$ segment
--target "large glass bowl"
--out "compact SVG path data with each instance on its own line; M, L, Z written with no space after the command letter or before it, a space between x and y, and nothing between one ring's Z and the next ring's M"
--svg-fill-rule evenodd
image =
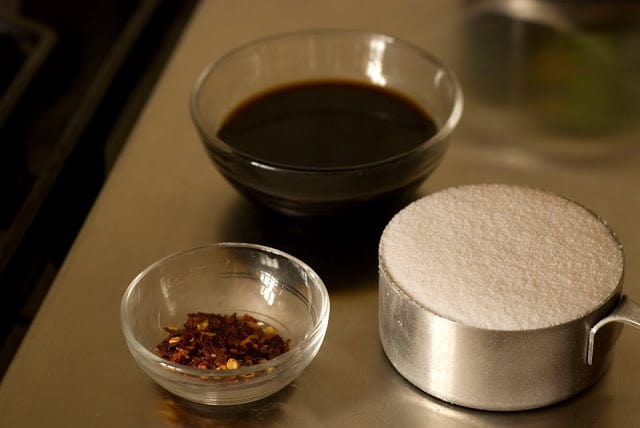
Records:
M298 215L319 215L339 213L371 201L391 199L412 191L435 169L446 150L450 136L461 116L463 103L462 92L453 74L444 64L422 48L383 34L344 30L319 30L284 34L265 38L233 50L207 67L198 79L191 97L192 118L210 157L221 173L239 190L250 198L284 213ZM218 132L231 112L248 100L271 89L293 84L322 80L345 81L385 87L404 96L426 111L440 129L434 136L412 149L378 161L335 167L312 167L281 164L261 159L236 149L218 137Z
M296 378L317 354L323 340L327 326L330 306L328 293L322 281L311 268L299 260L283 252L259 245L236 243L221 243L186 250L157 261L139 274L128 286L121 303L121 323L128 347L138 365L155 381L170 392L191 401L213 405L230 405L255 401L277 392ZM206 370L174 363L161 358L154 349L166 336L165 327L182 325L191 312L249 315L274 327L283 338L291 340L289 351L263 363L227 370Z

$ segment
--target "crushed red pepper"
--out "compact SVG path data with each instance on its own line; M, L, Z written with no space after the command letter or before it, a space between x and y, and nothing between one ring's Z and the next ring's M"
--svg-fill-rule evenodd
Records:
M156 348L157 353L164 359L180 364L205 369L228 370L263 363L288 351L291 339L284 340L276 331L274 327L266 325L255 318L246 314L239 318L236 314L226 315L199 312L189 314L187 319L182 328L172 326L164 328L168 335Z

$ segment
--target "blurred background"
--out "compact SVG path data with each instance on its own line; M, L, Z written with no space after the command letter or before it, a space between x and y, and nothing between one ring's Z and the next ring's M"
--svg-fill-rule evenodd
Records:
M469 106L474 114L468 118L481 137L497 120L504 122L505 127L521 129L522 140L504 142L517 151L562 162L585 162L593 164L615 157L628 156L630 150L637 153L637 123L640 91L640 3L636 1L550 1L530 0L488 1L466 2L469 7L464 22L464 41L460 51L462 76ZM492 137L484 140L501 140Z
M47 291L114 161L173 49L195 5L196 0L172 1L150 0L103 0L89 1L3 0L0 5L0 292L3 297L0 315L0 377L2 376Z

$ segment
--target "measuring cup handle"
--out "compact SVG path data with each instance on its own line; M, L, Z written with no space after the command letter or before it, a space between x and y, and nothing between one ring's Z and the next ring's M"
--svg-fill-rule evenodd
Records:
M587 363L592 366L593 359L595 335L605 325L613 322L617 322L629 325L640 329L640 306L628 298L627 296L623 295L619 303L613 311L607 316L598 321L590 330L589 334L587 358Z

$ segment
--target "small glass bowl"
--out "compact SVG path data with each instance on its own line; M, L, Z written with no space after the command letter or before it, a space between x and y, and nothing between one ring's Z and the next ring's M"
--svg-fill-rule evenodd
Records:
M443 63L421 48L386 35L353 30L318 30L283 34L262 39L233 50L207 67L198 79L191 97L191 111L192 119L213 163L228 181L249 198L286 214L299 215L324 215L339 214L372 201L391 201L411 193L438 165L448 146L449 137L461 117L463 105L462 92L453 74ZM439 129L435 135L412 149L378 161L344 165L339 167L314 167L283 164L258 158L249 153L238 150L218 137L218 132L231 112L248 100L275 88L312 81L343 81L385 87L408 98L430 115Z
M299 260L281 251L259 245L239 243L220 243L195 248L180 252L157 261L140 273L128 286L121 303L121 323L128 347L137 364L157 383L169 391L188 400L209 405L230 405L251 402L273 394L287 385L299 375L317 354L326 332L330 309L329 296L323 282L311 268ZM188 314L199 311L211 313L249 315L274 327L284 339L291 339L289 351L263 363L231 370L205 370L170 362L157 355L154 348L166 337L165 326L182 326Z

